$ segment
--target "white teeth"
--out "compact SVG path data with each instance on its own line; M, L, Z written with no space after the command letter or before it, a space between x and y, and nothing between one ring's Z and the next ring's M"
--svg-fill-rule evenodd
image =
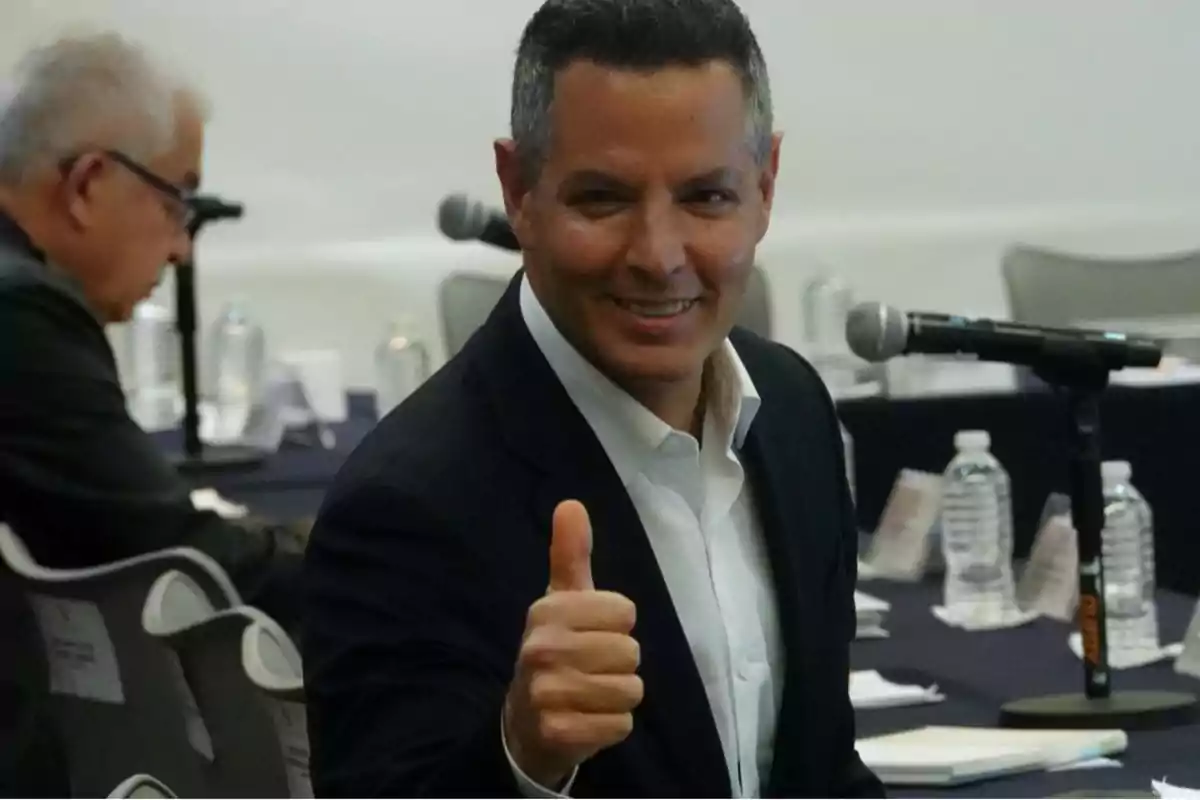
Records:
M654 317L667 317L680 314L690 309L695 302L694 300L684 300L661 303L651 303L617 300L618 305L641 316Z

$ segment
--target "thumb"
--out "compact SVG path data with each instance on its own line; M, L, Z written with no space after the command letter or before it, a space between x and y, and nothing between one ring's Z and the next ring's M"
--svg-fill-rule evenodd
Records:
M594 588L591 570L592 531L589 516L584 506L577 500L565 500L556 507L553 515L550 554L550 591L586 591Z

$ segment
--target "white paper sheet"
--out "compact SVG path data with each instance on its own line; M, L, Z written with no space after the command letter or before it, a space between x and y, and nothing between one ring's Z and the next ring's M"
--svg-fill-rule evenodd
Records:
M1200 791L1193 789L1171 785L1165 779L1161 781L1151 781L1151 786L1152 790L1156 796L1165 800L1200 800Z
M975 619L962 617L942 606L934 606L930 610L938 620L949 626L973 632L1008 629L1022 626L1036 619L1039 615L1034 611L1015 611L1004 619Z
M850 676L849 691L853 707L858 710L888 708L941 702L944 698L936 685L927 687L898 684L887 680L875 670L853 671Z
M193 505L197 510L214 512L220 517L233 520L245 518L249 512L248 507L233 502L221 497L215 489L210 488L194 489L189 496Z

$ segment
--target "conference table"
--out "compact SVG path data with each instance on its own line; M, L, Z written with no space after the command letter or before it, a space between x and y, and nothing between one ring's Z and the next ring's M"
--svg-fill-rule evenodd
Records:
M1070 625L1042 618L1020 627L1000 631L968 632L948 627L932 615L930 607L940 603L940 585L932 582L908 584L874 580L861 582L858 589L892 603L884 625L889 638L857 640L852 646L851 659L853 669L875 669L894 682L926 686L936 684L946 699L936 704L857 712L857 732L860 737L888 733L924 725L995 726L1003 703L1024 697L1083 690L1082 664L1067 646ZM1150 781L1166 778L1175 785L1200 787L1200 722L1184 727L1158 731L1130 731L1128 751L1116 757L1121 767L1028 773L943 789L890 787L890 796L1042 797L1082 790L1117 792L1108 796L1132 797L1150 792ZM1200 680L1174 673L1171 659L1150 666L1113 672L1113 689L1176 690L1200 694ZM1158 603L1162 643L1180 642L1191 616L1195 600L1172 592L1159 592Z
M1021 697L1081 688L1082 668L1066 644L1070 626L1043 618L1012 630L968 633L945 626L929 612L941 594L936 583L906 584L876 580L862 583L861 589L893 603L885 625L890 638L854 642L851 659L854 669L876 669L897 683L937 684L948 699L933 705L858 712L860 737L925 725L995 725L1001 703ZM873 528L899 469L908 467L940 472L951 456L954 431L971 427L990 430L995 451L1012 476L1018 555L1027 548L1047 493L1065 487L1065 456L1056 443L1061 440L1058 399L1042 392L1018 395L957 397L911 400L856 399L839 404L845 424L855 438L860 521L866 531ZM1200 585L1200 548L1191 535L1200 497L1188 480L1200 472L1200 436L1200 387L1112 389L1103 402L1104 457L1129 459L1134 465L1134 480L1155 509L1160 584L1195 595ZM1200 786L1200 724L1172 730L1130 733L1130 746L1119 768L1032 773L947 789L892 789L893 796L1043 797L1080 790L1120 791L1120 797L1149 792L1149 780L1167 778L1178 785ZM287 443L258 469L207 475L204 484L264 515L290 519L314 515L336 470L376 422L373 397L352 395L349 420L335 426L337 446L330 450ZM1200 690L1200 681L1175 674L1169 661L1115 674L1114 685L1119 688ZM1164 643L1180 641L1196 601L1184 594L1161 590L1159 611ZM166 433L158 438L168 450L180 447L180 436Z

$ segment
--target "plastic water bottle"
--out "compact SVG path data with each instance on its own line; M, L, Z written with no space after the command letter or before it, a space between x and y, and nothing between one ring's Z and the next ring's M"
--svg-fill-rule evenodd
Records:
M990 452L990 435L985 431L960 431L955 438L957 454L945 471L941 523L941 545L945 564L944 599L946 609L956 619L985 624L1001 624L1017 616L1012 566L1012 515L1008 474Z
M805 287L803 304L805 339L818 353L845 352L845 324L853 299L850 290L835 276L823 274L810 280Z
M153 431L171 429L178 423L181 412L180 353L173 312L166 303L151 298L135 306L120 348L120 359L123 364L129 413L144 430Z
M1127 481L1127 485L1139 508L1139 516L1142 533L1142 551L1144 570L1143 574L1147 589L1147 595L1150 599L1151 622L1146 626L1153 631L1154 646L1159 646L1159 628L1157 610L1157 602L1156 561L1153 513L1150 504L1131 481ZM1133 471L1129 468L1130 477Z
M260 400L265 383L266 371L266 355L265 338L262 328L252 320L240 302L234 302L226 305L211 327L208 342L207 374L210 382L210 398L222 438L240 434L254 404Z
M803 295L803 319L807 354L834 396L854 385L855 379L855 364L845 341L845 323L853 302L853 294L837 277L827 274L821 274L806 283Z
M1122 653L1141 653L1158 648L1157 622L1154 600L1153 555L1147 564L1146 539L1150 536L1152 549L1152 530L1147 530L1149 506L1132 487L1130 464L1122 461L1109 461L1102 464L1105 519L1102 540L1108 646L1115 659Z
M375 360L378 416L382 418L418 388L430 375L430 359L426 346L415 336L414 327L409 320L398 320L391 325L385 337L376 349Z

